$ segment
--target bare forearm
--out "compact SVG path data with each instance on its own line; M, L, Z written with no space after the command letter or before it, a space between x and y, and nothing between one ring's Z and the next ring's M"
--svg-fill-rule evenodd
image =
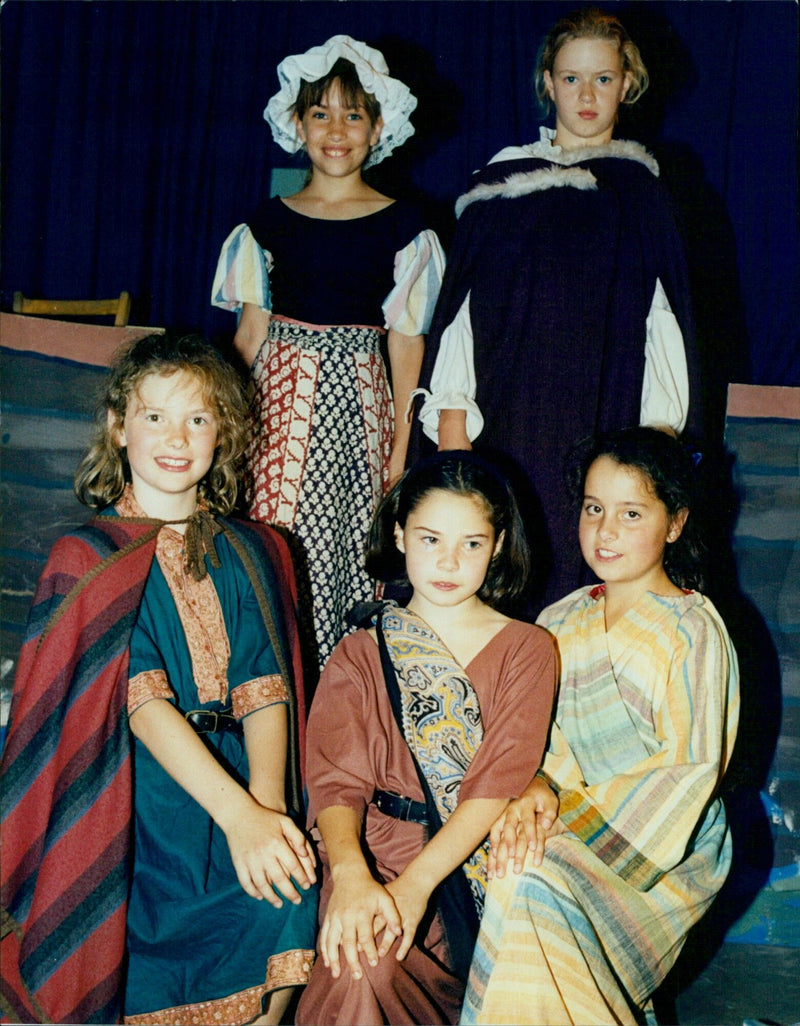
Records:
M234 339L234 346L241 356L246 366L250 368L254 362L260 348L267 336L270 318L270 313L251 303L244 303L242 313Z
M130 726L133 733L147 748L165 770L217 823L224 831L239 817L245 815L254 801L246 791L232 778L207 749L192 727L170 703L163 699L153 699L138 708L130 717Z
M491 827L508 803L506 799L470 799L460 804L441 829L430 840L404 871L403 875L418 881L430 893L452 870L461 865L486 837Z
M249 767L249 791L261 805L279 812L286 812L285 787L285 771L287 755L287 706L281 702L255 711L242 720Z
M355 810L346 806L330 806L320 812L317 818L317 825L326 849L332 876L335 882L342 874L353 872L369 871L361 845L361 818Z
M392 388L395 413L394 436L394 446L397 451L401 449L404 457L406 452L410 433L410 420L405 417L411 393L418 386L424 353L424 336L405 336L391 329L388 335L388 349L392 378Z
M468 438L466 427L466 410L460 409L442 409L439 414L438 433L438 447L439 451L454 450L470 450L472 446Z

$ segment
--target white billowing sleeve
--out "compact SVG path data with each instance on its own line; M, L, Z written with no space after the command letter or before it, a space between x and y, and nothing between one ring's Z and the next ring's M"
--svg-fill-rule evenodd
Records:
M473 355L473 335L469 311L469 292L455 318L442 333L429 389L416 389L411 396L422 395L426 398L418 414L426 435L434 441L438 441L439 412L444 409L464 409L466 413L466 429L469 440L473 441L483 429L484 420L476 401L476 380Z
M684 342L680 327L672 310L661 282L658 278L646 324L645 363L640 412L640 425L667 425L680 434L687 422L689 407L689 382Z

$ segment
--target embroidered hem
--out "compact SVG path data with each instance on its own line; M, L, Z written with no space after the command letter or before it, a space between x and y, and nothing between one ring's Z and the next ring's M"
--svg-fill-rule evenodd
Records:
M280 674L272 674L246 682L234 689L231 694L233 713L236 718L240 719L255 711L277 703L289 701L289 696L285 681Z
M123 1021L128 1024L140 1024L144 1026L221 1026L243 1026L263 1014L262 1007L263 998L275 990L288 987L303 986L308 982L315 957L315 951L298 949L269 957L265 983L223 998L183 1005L131 1016L125 1016Z

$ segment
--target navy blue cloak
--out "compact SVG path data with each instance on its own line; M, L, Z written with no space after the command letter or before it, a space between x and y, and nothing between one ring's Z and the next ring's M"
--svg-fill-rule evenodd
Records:
M497 161L478 173L457 206L461 213L430 333L422 382L428 388L442 331L452 322L469 292L477 388L476 399L486 422L474 448L496 459L510 475L521 499L540 580L547 573L546 595L533 598L530 612L585 583L574 512L567 509L563 481L563 462L572 445L590 434L638 424L645 362L646 321L659 278L683 333L689 374L690 406L688 431L697 433L702 417L684 248L671 203L659 179L656 161L637 143L616 142L565 154L560 163L536 157Z

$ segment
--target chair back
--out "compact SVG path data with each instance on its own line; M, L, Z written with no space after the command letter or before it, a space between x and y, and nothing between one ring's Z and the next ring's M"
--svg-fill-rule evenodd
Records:
M111 299L87 300L50 300L25 297L20 291L15 291L13 298L13 313L41 316L66 317L89 316L93 317L114 316L114 326L127 326L130 315L131 299L129 292L123 290L118 297Z

